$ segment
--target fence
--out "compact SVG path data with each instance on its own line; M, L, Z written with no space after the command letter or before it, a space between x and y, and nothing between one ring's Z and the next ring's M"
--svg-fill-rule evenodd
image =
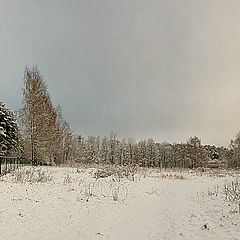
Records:
M28 159L20 157L6 157L0 156L0 175L5 174L18 168L22 166L31 165L32 165L32 161Z

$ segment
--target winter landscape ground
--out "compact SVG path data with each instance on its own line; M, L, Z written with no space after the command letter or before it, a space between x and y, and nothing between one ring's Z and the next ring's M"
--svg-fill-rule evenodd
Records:
M96 168L74 167L24 167L1 177L0 186L1 197L0 202L0 239L84 239L88 240L101 239L151 240L170 239L227 239L240 239L240 216L238 202L225 201L224 186L240 175L236 172L218 171L209 170L204 172L187 170L161 171L157 169L141 169L133 173L130 178L124 177L123 171L119 168L110 175L109 171L103 171Z

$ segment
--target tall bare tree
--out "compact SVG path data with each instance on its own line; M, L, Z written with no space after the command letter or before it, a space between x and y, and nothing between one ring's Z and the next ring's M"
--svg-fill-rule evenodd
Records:
M24 136L30 144L31 158L33 162L40 161L46 162L51 161L56 157L60 142L61 135L60 127L57 110L54 108L47 90L47 87L40 73L36 67L28 68L26 66L24 74L23 106L23 107L20 111L20 118L23 128Z

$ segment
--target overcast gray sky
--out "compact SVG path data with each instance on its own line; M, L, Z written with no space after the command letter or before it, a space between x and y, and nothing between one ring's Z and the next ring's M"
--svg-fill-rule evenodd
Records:
M152 138L157 141L181 142L194 135L199 136L204 144L228 145L229 141L240 129L240 13L240 0L84 0L0 0L0 54L0 97L13 111L21 106L23 80L22 78L25 65L37 64L47 83L50 94L55 104L60 104L65 118L76 132L83 135L107 135L113 130L120 137L133 137L137 139Z

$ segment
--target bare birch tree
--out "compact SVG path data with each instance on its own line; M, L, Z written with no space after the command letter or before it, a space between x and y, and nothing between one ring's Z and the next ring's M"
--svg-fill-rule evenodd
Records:
M59 124L57 110L53 106L44 81L37 68L38 67L28 68L26 67L24 74L23 106L23 107L20 111L20 119L23 127L24 137L29 140L31 152L31 156L32 162L52 162L56 156L59 148L61 135L60 126Z

